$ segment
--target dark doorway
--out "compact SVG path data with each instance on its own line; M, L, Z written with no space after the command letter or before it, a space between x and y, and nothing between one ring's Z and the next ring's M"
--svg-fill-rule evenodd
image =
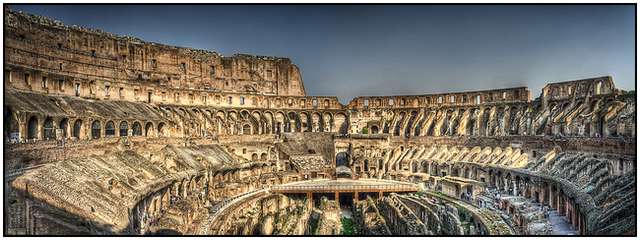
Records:
M37 123L38 121L36 117L34 116L33 116L29 119L27 127L27 138L30 139L36 139L37 137Z

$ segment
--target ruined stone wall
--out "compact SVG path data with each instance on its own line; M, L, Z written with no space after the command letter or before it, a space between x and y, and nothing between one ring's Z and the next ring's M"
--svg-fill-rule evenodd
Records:
M636 158L631 155L574 151L564 151L558 147L545 151L535 152L525 152L515 147L455 147L435 145L429 147L421 146L402 145L383 151L383 165L381 171L376 177L403 181L420 182L430 185L431 189L442 191L440 186L443 181L451 177L476 180L498 189L506 194L526 197L555 209L562 215L567 216L568 221L581 234L622 234L636 227L623 220L634 218L636 213L621 210L627 208L631 208L635 201L635 190ZM454 197L461 198L461 191L454 193ZM472 197L477 195L475 190Z
M617 234L635 232L635 214L627 209L636 209L636 95L615 88L611 76L548 84L539 98L532 101L527 87L468 92L402 96L357 97L346 107L330 96L306 96L299 70L289 59L243 55L224 57L214 52L169 46L77 27L67 27L56 21L10 11L5 11L5 60L4 151L9 216L6 227L10 234L76 234L152 233L167 230L189 233L206 229L228 234L284 234L301 232L308 217L300 202L288 204L274 198L257 198L240 204L212 229L187 227L194 224L205 224L209 215L201 210L265 187L304 179L334 177L338 157L344 159L354 178L383 178L419 183L436 189L449 179L449 192L458 195L455 178L465 179L546 204L560 212L582 234ZM429 232L445 231L431 225L436 217L413 216L412 208L396 198L389 198L380 210L391 232L405 234L428 233L415 226L428 226ZM461 230L452 226L447 232Z
M5 86L42 92L105 99L147 99L149 95L155 101L173 99L174 94L180 94L182 89L192 89L191 94L201 91L210 93L221 92L233 92L260 95L304 96L305 92L299 69L287 58L256 56L241 54L225 57L215 52L166 45L144 41L133 37L119 36L96 30L73 26L67 26L58 21L38 16L7 10L5 10L5 21L7 64L5 75L10 73L10 77L5 77Z
M635 100L631 96L607 94L609 95L594 95L589 97L557 100L544 105L536 101L532 102L523 101L500 103L487 103L463 105L443 105L439 106L425 105L418 105L408 108L368 108L364 107L351 111L350 133L379 134L388 134L394 136L412 137L421 136L514 136L590 137L594 138L611 137L620 137L633 138L635 134L635 119L633 115L636 110Z
M73 97L44 95L36 93L11 90L5 90L5 109L4 140L11 143L21 143L38 140L58 140L65 139L82 140L121 136L214 138L221 135L247 135L278 134L286 132L338 132L346 123L344 110L298 110L213 108L201 106L158 105L140 102L118 101L94 101Z
M365 96L354 98L348 105L349 108L356 109L375 109L429 107L434 106L467 106L491 103L501 103L528 102L530 99L530 91L525 87L519 87L517 88L499 89L453 93L430 94L420 95L384 96Z

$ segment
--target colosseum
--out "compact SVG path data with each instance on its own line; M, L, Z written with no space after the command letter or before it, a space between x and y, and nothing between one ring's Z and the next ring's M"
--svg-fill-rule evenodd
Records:
M611 76L548 83L535 98L526 87L416 95L355 97L346 106L332 96L307 96L299 68L288 58L238 54L228 57L212 51L172 46L61 23L51 19L4 8L4 234L9 235L636 235L636 93L617 89Z

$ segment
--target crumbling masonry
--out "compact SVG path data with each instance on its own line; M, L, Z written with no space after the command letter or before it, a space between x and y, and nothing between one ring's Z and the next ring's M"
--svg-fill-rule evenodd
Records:
M547 84L534 100L526 87L467 92L400 96L362 96L343 106L336 97L306 95L300 71L290 59L239 54L228 57L209 51L165 45L74 26L5 8L4 119L4 232L11 235L67 234L156 234L165 235L192 234L213 235L328 234L346 232L339 220L340 210L351 212L357 234L466 235L554 234L609 235L636 234L636 93L616 89L610 76Z

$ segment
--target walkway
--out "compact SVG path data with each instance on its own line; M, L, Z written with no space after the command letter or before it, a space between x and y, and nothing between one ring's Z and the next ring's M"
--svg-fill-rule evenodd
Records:
M279 193L297 193L320 192L416 192L420 189L415 184L390 180L366 179L355 180L347 179L329 180L323 179L321 180L313 180L297 182L276 186L272 186L271 191Z
M550 211L549 210L549 215L548 220L552 226L553 229L552 232L553 235L577 235L577 231L575 231L572 227L562 216L558 215L558 212L554 210Z
M200 224L196 232L200 235L209 235L210 228L214 221L218 218L219 214L225 210L231 205L235 203L239 202L247 198L247 197L251 197L258 194L268 192L268 189L257 189L252 191L240 194L230 198L225 199L217 203L213 206L209 207L209 214L204 224Z

